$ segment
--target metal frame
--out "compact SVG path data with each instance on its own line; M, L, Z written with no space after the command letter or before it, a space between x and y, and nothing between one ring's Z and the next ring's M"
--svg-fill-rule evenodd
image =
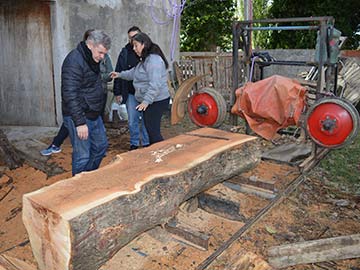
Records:
M267 65L295 65L314 66L318 67L319 74L317 82L317 87L316 89L317 93L321 93L324 89L323 80L324 69L325 71L325 87L327 92L330 91L329 77L331 68L335 68L336 68L336 64L330 64L328 41L328 30L333 28L334 22L334 17L306 17L304 18L288 18L276 19L258 20L238 21L233 23L232 33L233 35L233 86L234 90L232 94L233 101L235 98L235 91L239 86L239 77L237 72L238 66L239 55L238 53L240 41L241 41L244 54L244 60L246 68L246 77L249 78L249 66L252 50L251 31L274 30L320 30L319 62L285 61L275 61L267 63ZM253 23L262 24L269 24L286 23L288 22L301 22L309 24L312 23L317 25L282 26L266 26L254 27ZM324 57L325 51L327 56L325 60ZM325 70L326 65L329 68ZM334 83L336 86L336 77Z

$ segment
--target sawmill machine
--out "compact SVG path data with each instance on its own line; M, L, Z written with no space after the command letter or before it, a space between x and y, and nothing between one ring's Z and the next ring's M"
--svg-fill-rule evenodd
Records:
M307 99L307 105L304 109L304 120L302 126L311 140L318 146L326 148L339 148L344 146L351 142L358 135L359 125L359 115L355 107L348 101L337 91L338 63L340 39L341 32L334 27L334 21L333 17L312 17L308 18L290 18L246 21L235 22L233 26L233 81L235 89L239 87L238 64L239 55L238 54L240 44L244 53L243 60L247 65L245 77L249 77L251 60L254 55L251 44L251 31L280 31L303 30L313 30L317 31L317 40L315 52L315 61L279 61L271 58L271 61L259 62L262 78L263 72L263 67L271 65L287 65L312 67L312 72L316 71L316 87L315 91L311 91L314 95L314 99Z
M303 66L311 69L313 88L309 88L302 114L302 120L297 124L306 132L306 137L312 140L312 152L309 158L312 162L318 161L324 153L331 149L340 148L352 142L359 132L359 114L354 105L343 97L341 91L339 94L337 87L339 48L341 32L334 27L334 17L310 17L308 18L290 18L242 21L234 22L233 27L233 94L230 101L233 105L236 99L235 91L253 77L251 64L258 64L260 71L260 81L262 77L264 68L271 65ZM252 49L251 41L252 31L293 31L296 30L317 30L317 39L314 61L296 61L276 60L272 58L268 61L253 61L256 54ZM190 88L203 76L195 76L186 80L181 87L187 89L183 91L178 91L174 99L172 111L172 124L178 123L184 115L186 109L191 120L199 126L218 127L225 118L226 110L226 104L223 98L215 89L205 88L190 94ZM242 63L244 74L238 74ZM233 125L237 122L236 116L232 116ZM242 50L241 60L239 54L239 48ZM183 106L186 102L187 106Z

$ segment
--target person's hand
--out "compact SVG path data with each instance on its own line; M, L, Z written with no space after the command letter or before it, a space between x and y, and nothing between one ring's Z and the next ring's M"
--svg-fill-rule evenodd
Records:
M82 125L76 127L77 131L77 133L78 137L82 140L86 140L88 137L88 128L86 124Z
M110 72L109 76L113 79L115 79L119 77L119 73L114 71Z
M137 106L136 107L137 110L140 111L145 111L147 109L148 105L149 104L143 103L142 103Z
M118 104L122 104L121 103L123 99L121 95L117 96L115 96L116 101Z

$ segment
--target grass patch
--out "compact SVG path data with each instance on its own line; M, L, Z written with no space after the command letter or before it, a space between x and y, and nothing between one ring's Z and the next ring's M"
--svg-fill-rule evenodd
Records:
M320 162L319 166L324 175L329 181L348 186L352 190L359 189L360 185L360 136L358 135L352 143L344 148L333 150Z

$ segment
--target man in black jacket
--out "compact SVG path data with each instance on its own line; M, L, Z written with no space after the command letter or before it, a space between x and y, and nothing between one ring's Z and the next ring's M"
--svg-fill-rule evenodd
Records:
M68 54L63 63L62 68L62 83L61 87L62 95L62 109L65 127L68 129L73 149L72 158L72 174L74 175L84 171L90 171L98 168L102 159L105 155L108 145L106 134L101 115L104 97L99 63L104 58L111 46L111 39L103 30L94 30L90 34L86 41L80 42L77 47Z
M128 81L120 79L114 79L114 94L118 103L122 102L126 105L128 117L128 124L130 135L130 150L134 150L138 148L141 142L143 146L149 146L149 137L146 129L144 123L142 116L142 112L138 111L135 107L139 105L139 103L135 98L135 91L132 81ZM131 40L131 38L141 31L137 26L132 26L128 31L128 35L129 41L119 54L115 70L116 72L120 72L124 70L128 70L132 68L138 64L139 58L133 50L133 46Z

